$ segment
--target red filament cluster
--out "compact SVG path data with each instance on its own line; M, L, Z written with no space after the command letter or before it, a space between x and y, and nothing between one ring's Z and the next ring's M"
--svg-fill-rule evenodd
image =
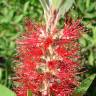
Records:
M17 42L18 48L19 58L18 65L16 70L16 74L17 78L16 82L18 82L18 86L15 89L17 96L27 96L27 94L29 90L32 92L33 96L70 96L72 93L75 87L77 86L78 82L76 78L77 70L79 66L77 59L78 59L78 55L79 47L78 40L80 36L80 31L82 30L82 26L80 26L80 22L79 20L77 21L72 21L72 23L66 24L65 25L63 29L56 29L55 31L51 32L46 32L46 27L41 25L35 24L30 21L29 20L26 24L26 31Z

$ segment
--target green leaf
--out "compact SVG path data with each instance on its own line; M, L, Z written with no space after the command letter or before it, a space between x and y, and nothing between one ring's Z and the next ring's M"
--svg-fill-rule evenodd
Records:
M60 15L64 15L72 6L74 2L74 0L66 0L62 6L60 7L59 12Z
M96 45L96 27L93 27L93 31L92 29L93 33L93 37L94 45Z
M90 54L88 58L89 64L93 66L94 58L92 50L90 50Z
M83 38L82 37L79 41L81 45L81 46L85 47L86 45L86 40Z
M94 42L93 41L92 37L87 34L83 34L83 38L90 42Z
M29 3L31 2L27 1L24 6L24 11L23 9L24 14L25 14L29 6Z
M14 23L18 23L23 19L24 15L22 14L20 15L15 17L15 19Z
M33 96L32 93L32 91L28 90L27 92L27 96Z
M12 91L4 86L0 84L0 96L16 96L16 94Z
M81 1L83 0L78 0L77 4L76 4L79 9L81 12L81 13L85 13L86 12L86 8L84 2Z
M0 68L0 82L2 78L2 77L3 73L2 75L3 70L4 69Z
M55 9L59 9L60 6L62 2L62 0L52 0L52 4Z
M92 19L96 18L96 13L95 12L93 13L86 13L84 17L85 18Z
M93 14L93 12L91 11L93 11L96 5L96 2L92 3L86 5L89 5L85 7L87 7L86 11L87 9L87 12L90 12L88 13L92 12L91 14ZM87 2L86 1L86 3L87 3ZM89 3L90 2L88 2L88 3ZM87 0L87 1L88 1L88 0Z
M74 96L83 96L86 92L90 86L92 82L96 76L94 73L93 75L92 75L83 81L82 82L79 88L76 89L73 95Z
M86 0L86 8L89 8L90 6L90 0Z
M45 12L47 13L49 9L48 0L39 0Z

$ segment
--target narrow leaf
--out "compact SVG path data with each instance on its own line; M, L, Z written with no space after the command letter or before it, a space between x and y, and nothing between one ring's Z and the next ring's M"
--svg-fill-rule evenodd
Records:
M0 82L2 78L2 74L3 70L4 69L0 68Z
M86 93L92 82L96 76L94 73L93 75L92 75L83 81L82 82L79 88L76 89L73 95L74 96L82 96Z
M62 15L64 15L72 6L74 2L74 0L66 0L64 3L64 5L63 3L59 10L59 14Z
M27 92L27 96L33 96L31 91L29 89Z
M22 13L21 15L15 17L15 21L13 22L18 23L22 20L23 16L24 17Z
M79 41L81 45L81 46L86 47L87 43L86 45L86 40L83 38L82 37Z
M0 96L16 96L16 94L12 91L4 86L0 84Z
M28 8L30 2L29 1L25 3L24 6L24 11L23 9L24 14L25 14Z
M52 0L52 4L54 8L58 10L62 2L62 0Z
M39 0L45 12L48 12L49 7L48 4L47 0Z
M90 50L90 54L88 58L89 64L93 66L94 58L94 56L92 50Z

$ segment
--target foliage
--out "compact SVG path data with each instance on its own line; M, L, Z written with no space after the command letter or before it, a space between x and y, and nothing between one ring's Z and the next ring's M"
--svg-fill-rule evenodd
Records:
M0 85L0 95L2 96L3 93L3 96L16 96L16 94L15 93L4 86L2 85Z
M88 66L89 65L91 69L91 67L95 67L96 65L96 27L95 29L96 25L96 21L95 23L96 15L96 8L95 4L96 6L96 1L94 0L82 0L84 1L80 0L75 0L77 1L75 5L74 4L74 9L71 10L70 15L74 17L72 18L76 18L75 19L79 17L80 18L82 18L82 23L86 26L86 30L84 31L87 33L83 33L83 38L80 39L80 41L82 48L82 54L84 54L84 59L87 59L83 61L85 61L84 66Z
M74 3L74 8L71 9L69 14L75 19L77 18L81 18L82 19L82 23L83 23L86 29L85 28L85 33L82 34L83 37L80 40L81 45L81 49L82 63L81 63L83 67L83 70L86 71L82 76L81 74L82 79L81 77L82 80L93 74L95 74L96 72L95 67L96 69L96 8L95 4L96 6L96 1L94 0L76 0L75 5ZM96 87L95 86L94 84L94 87L91 87L88 93L93 94L96 94L94 90L91 89ZM93 96L95 95L91 95ZM91 83L91 80L90 81Z
M12 86L12 83L10 78L13 72L12 72L11 68L14 64L12 58L14 59L16 44L15 46L15 41L20 35L24 30L23 25L26 18L26 17L30 18L34 21L42 21L43 18L42 17L43 12L39 0L0 0L0 83L9 88L13 87ZM90 75L94 73L96 73L96 0L74 0L76 1L73 7L68 14L74 18L74 19L79 18L83 19L82 20L82 22L86 27L86 31L88 31L83 34L83 38L80 39L80 41L82 48L81 52L82 58L82 64L85 68L86 70L84 71L87 71L86 74L82 75L82 77L81 79L87 78Z
M39 5L39 1L31 0L26 0L28 1L24 0L23 1L21 0L10 0L12 1L6 0L0 0L0 67L1 65L0 73L2 73L3 74L0 79L0 83L1 83L8 86L9 87L11 87L10 82L11 82L10 79L10 75L12 72L11 67L13 63L12 60L13 62L12 58L14 58L16 48L15 41L24 30L23 25L24 22L22 21L26 19L26 17L31 18L33 21L36 20L38 21L43 18L38 18L39 15L42 14L41 6Z
M76 89L73 95L74 96L79 96L77 95L83 96L86 92L90 86L92 82L96 76L94 73L93 75L92 75L88 77L84 80L82 81L81 85L77 88Z

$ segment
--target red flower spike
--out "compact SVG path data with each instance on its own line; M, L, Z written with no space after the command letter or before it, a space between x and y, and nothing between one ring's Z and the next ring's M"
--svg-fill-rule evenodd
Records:
M63 29L59 31L59 29L53 29L57 32L50 32L49 36L48 34L45 30L45 24L44 26L36 24L33 24L31 21L26 23L26 30L27 32L23 34L21 39L17 40L18 48L19 58L19 62L21 62L22 63L18 65L16 72L16 76L19 77L14 81L18 82L19 86L16 87L15 90L17 94L17 96L27 96L27 92L28 90L32 91L33 95L36 96L51 96L52 94L55 96L71 96L72 92L73 92L75 87L77 86L78 82L75 77L76 77L77 71L77 67L79 67L78 63L73 59L77 59L78 55L79 47L79 45L77 41L78 40L80 36L80 32L82 29L81 25L80 27L80 22L79 20L77 21L72 21L72 23L66 24L65 25L64 29Z
M56 70L58 67L58 62L54 60L53 61L49 61L48 64L49 69L52 70Z
M44 48L47 49L49 46L50 45L52 44L52 38L50 37L49 39L49 37L45 40L44 44Z

